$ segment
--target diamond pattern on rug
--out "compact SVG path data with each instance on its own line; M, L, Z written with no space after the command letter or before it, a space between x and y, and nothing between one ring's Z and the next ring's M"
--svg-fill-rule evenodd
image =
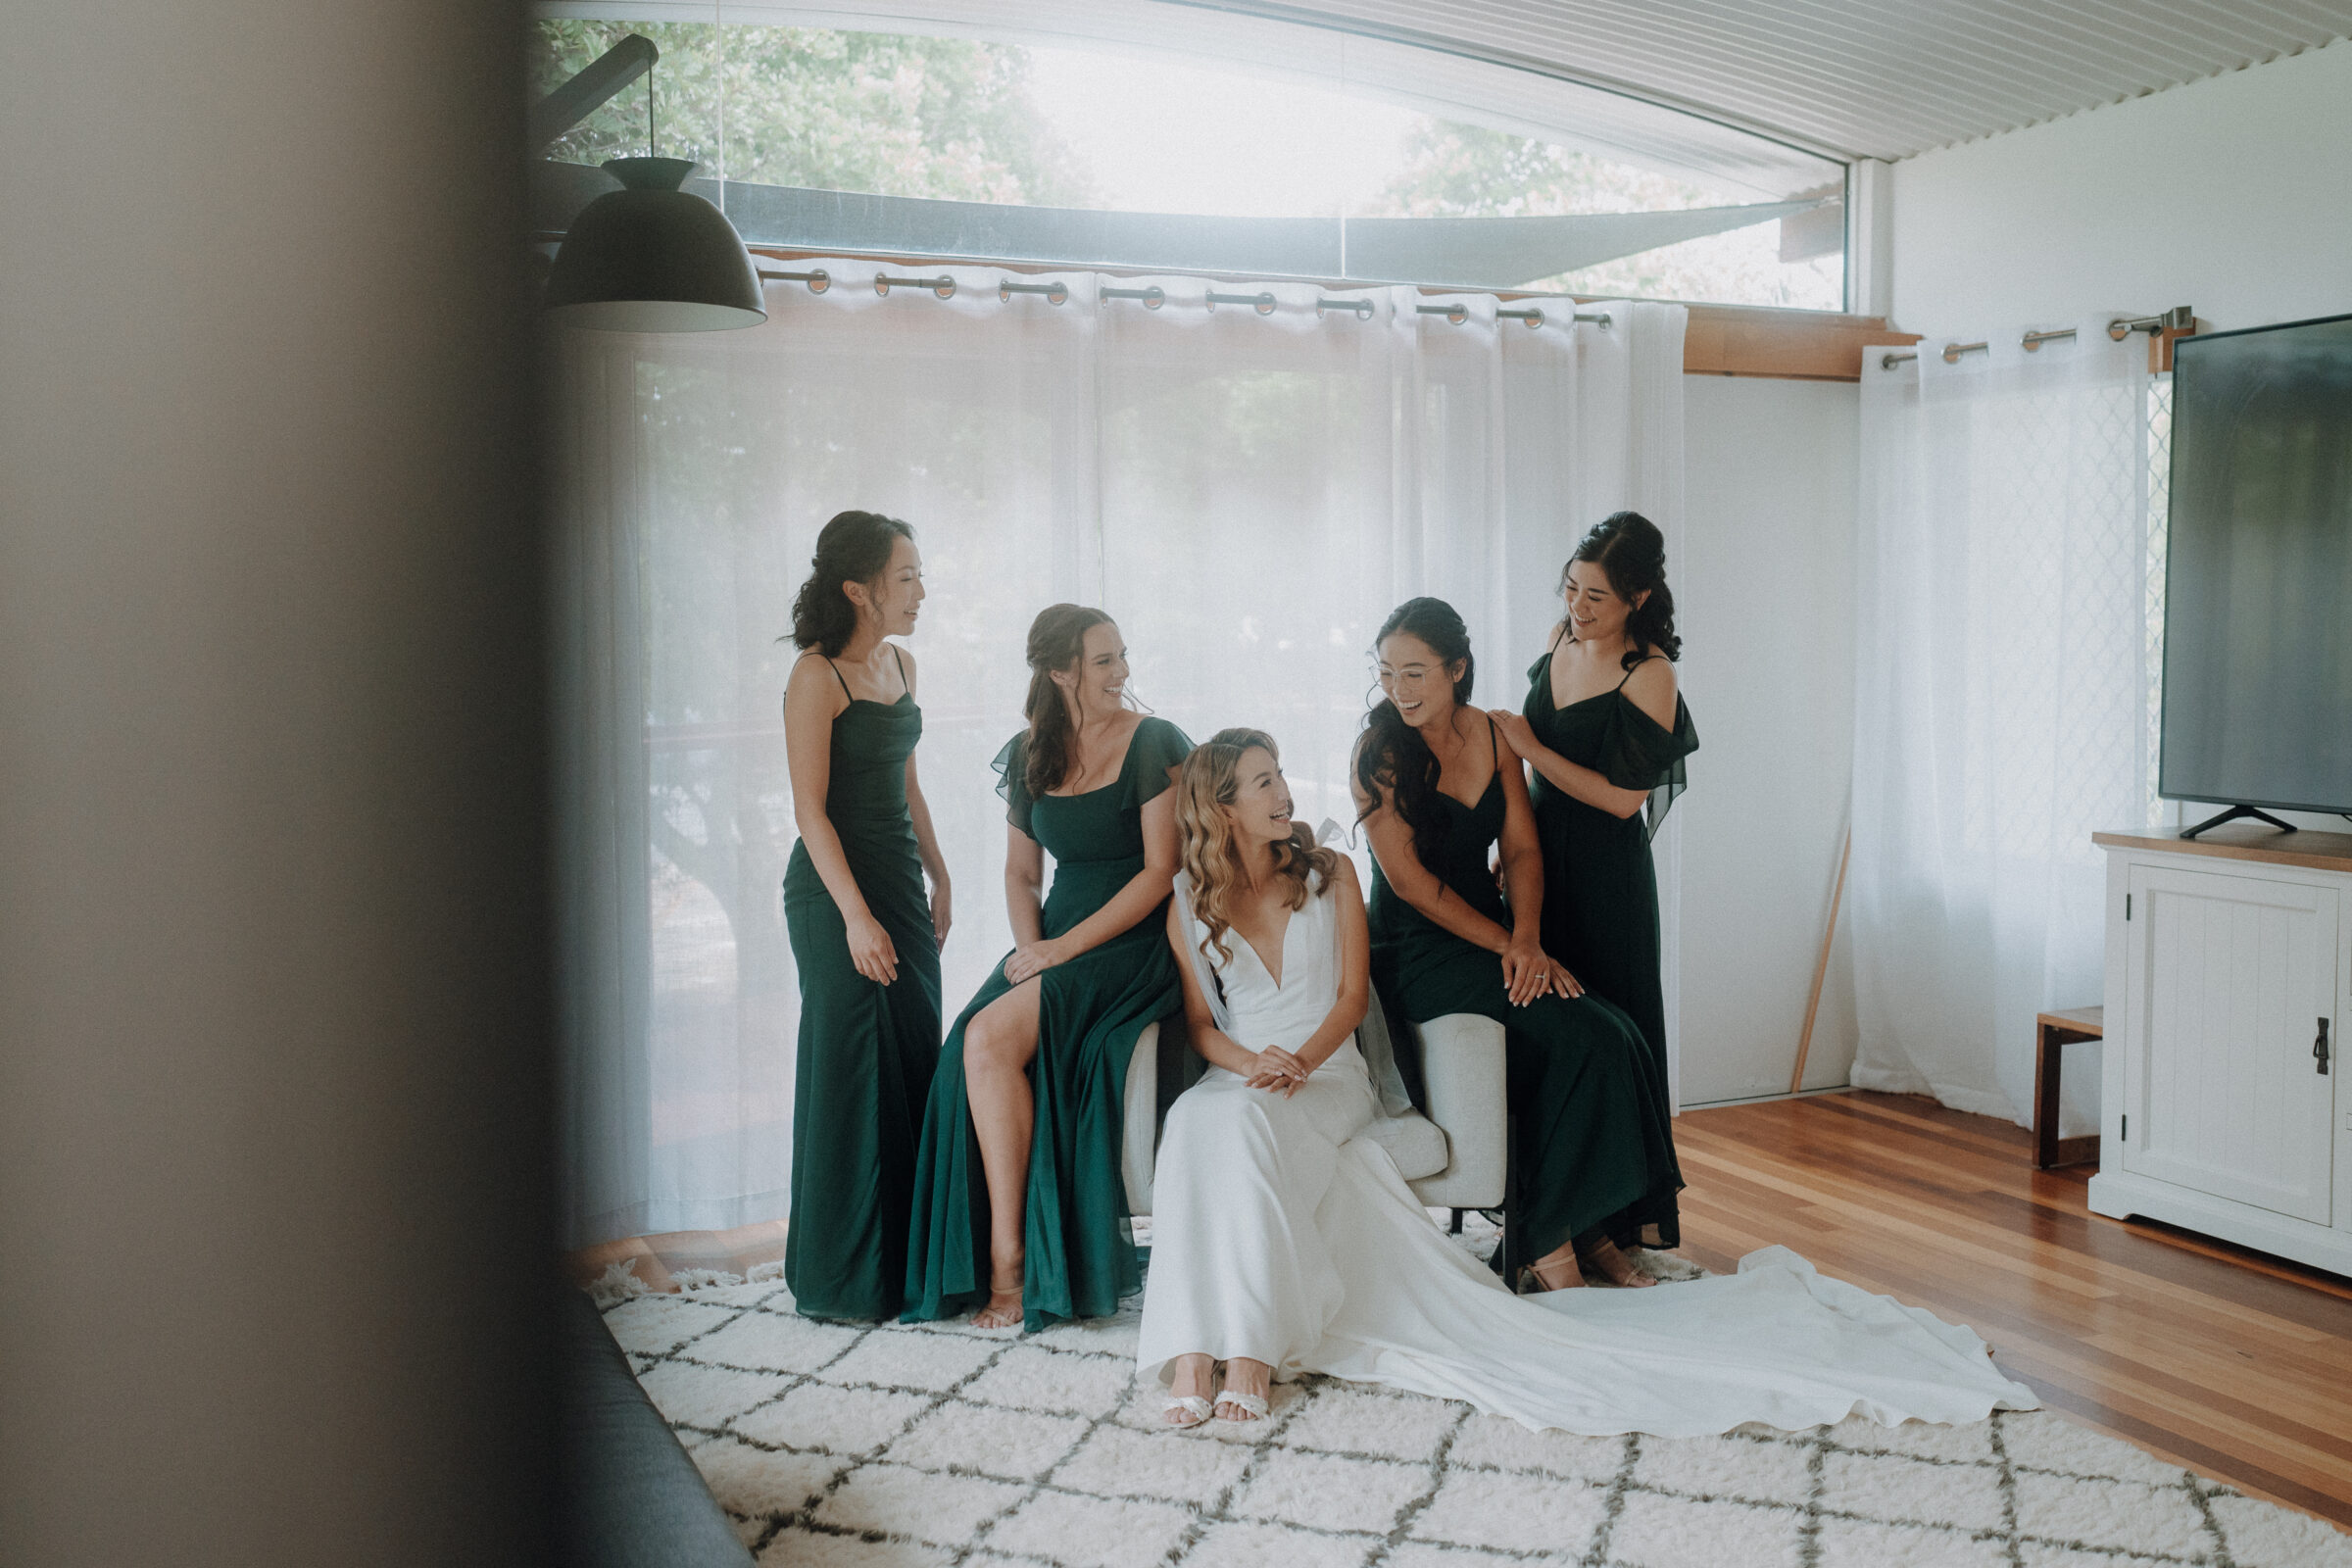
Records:
M1267 1420L1176 1432L1161 1424L1162 1390L1136 1380L1137 1302L1113 1317L1029 1335L954 1323L915 1326L824 1324L797 1317L789 1293L772 1281L617 1299L604 1319L761 1564L810 1568L1509 1568L1533 1562L1614 1568L2352 1568L2352 1541L2321 1521L2246 1496L2045 1412L2004 1412L1970 1426L1882 1428L1859 1418L1793 1434L1753 1426L1707 1439L1590 1438L1532 1431L1453 1402L1319 1377L1278 1387Z

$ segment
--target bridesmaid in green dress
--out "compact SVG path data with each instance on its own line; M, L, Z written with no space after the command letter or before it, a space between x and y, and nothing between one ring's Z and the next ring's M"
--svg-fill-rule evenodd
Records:
M906 1277L906 1321L931 1320L978 1307L977 1326L1041 1328L1057 1319L1108 1315L1141 1285L1121 1168L1125 1072L1141 1030L1182 1005L1173 956L1164 938L1164 911L1178 857L1170 782L1192 744L1175 725L1125 707L1126 656L1116 625L1100 610L1057 604L1039 614L1028 638L1028 724L995 759L1008 811L1005 898L1016 944L950 1030L924 1116ZM1056 865L1051 891L1040 901L1045 853Z
M1542 942L1590 991L1623 1008L1644 1035L1656 1093L1666 1097L1668 1083L1656 885L1649 844L1673 800L1685 787L1684 759L1699 745L1687 708L1678 694L1673 662L1679 656L1672 596L1665 582L1664 540L1655 526L1636 512L1620 512L1589 530L1563 570L1564 614L1544 655L1532 666L1523 714L1496 714L1502 735L1536 774L1531 797L1544 869ZM1677 1246L1675 1231L1663 1227L1657 1245Z
M885 638L911 633L925 593L910 528L902 520L845 511L820 531L811 573L795 602L793 641L805 651L790 674L783 705L798 839L782 884L788 931L802 992L785 1278L800 1312L813 1317L875 1319L900 1310L917 1127L939 1048L941 1005L939 952L951 922L950 881L916 776L914 752L921 730L914 661Z
M1369 711L1354 762L1354 793L1375 859L1369 906L1372 974L1386 1006L1416 1022L1464 1011L1493 1017L1506 1027L1506 1087L1514 1126L1498 1270L1518 1287L1547 1290L1581 1285L1579 1258L1620 1286L1652 1284L1618 1249L1639 1240L1642 1225L1671 1223L1681 1185L1665 1102L1652 1083L1641 1033L1621 1010L1584 989L1539 941L1544 873L1521 765L1492 715L1468 705L1475 671L1466 630L1450 605L1422 597L1394 611L1375 642L1383 699ZM1490 850L1499 842L1509 907L1489 867Z

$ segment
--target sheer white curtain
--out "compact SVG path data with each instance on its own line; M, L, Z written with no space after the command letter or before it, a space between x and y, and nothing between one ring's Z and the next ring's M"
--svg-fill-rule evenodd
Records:
M2097 1002L2102 988L2103 871L2092 831L2141 822L2145 813L2144 678L2145 341L2111 342L2104 316L2029 354L2016 330L1992 334L1993 349L1947 364L1933 351L1888 370L1867 350L1862 391L1857 708L1853 781L1852 933L1861 1042L1852 1081L1873 1089L1931 1093L1949 1106L2022 1120L2030 1110L2035 1012Z
M956 1012L1009 942L1000 887L1004 828L988 760L1019 723L1027 621L1055 599L1102 604L1131 646L1135 695L1197 737L1242 722L1278 736L1303 817L1349 820L1345 760L1370 687L1368 642L1389 608L1417 592L1447 596L1469 621L1480 662L1478 701L1515 704L1555 611L1549 588L1576 534L1607 510L1640 505L1673 534L1681 501L1681 308L1607 304L1611 326L1569 324L1564 301L1540 330L1495 318L1493 298L1466 298L1463 323L1419 314L1414 290L1375 290L1372 316L1318 310L1310 284L1216 285L1277 302L1203 309L1204 281L1061 274L1069 299L1000 295L996 269L919 269L956 280L953 298L900 286L878 297L874 263L821 261L832 287L771 286L769 322L748 331L664 337L564 333L554 355L563 410L554 453L560 518L565 955L565 1227L572 1246L630 1234L739 1226L786 1212L797 994L777 890L794 836L780 719L790 604L825 518L853 505L906 517L916 528L931 595L916 638L926 727L917 764L956 882L956 923L943 957L947 1011ZM1164 305L1099 297L1103 287L1161 289Z

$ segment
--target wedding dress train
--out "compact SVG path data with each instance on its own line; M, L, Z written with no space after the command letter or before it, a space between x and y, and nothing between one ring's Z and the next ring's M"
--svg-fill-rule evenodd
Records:
M1310 1371L1461 1400L1531 1426L1588 1435L1705 1436L1752 1421L1794 1430L1861 1413L1879 1421L1973 1422L1995 1408L2034 1409L2033 1392L1999 1374L1974 1332L1820 1274L1788 1248L1770 1247L1742 1257L1739 1273L1635 1291L1586 1288L1518 1298L1430 1220L1379 1140L1377 1122L1396 1105L1386 1059L1372 1067L1351 1040L1287 1100L1213 1066L1170 1107L1154 1170L1152 1247L1139 1345L1140 1366L1166 1381L1170 1359L1191 1352L1264 1360L1281 1380ZM1316 1030L1336 1001L1337 923L1328 893L1293 914L1283 934L1279 983L1247 941L1229 932L1230 962L1191 956L1221 1029L1244 1046L1297 1048ZM1180 876L1175 897L1194 945L1202 938Z

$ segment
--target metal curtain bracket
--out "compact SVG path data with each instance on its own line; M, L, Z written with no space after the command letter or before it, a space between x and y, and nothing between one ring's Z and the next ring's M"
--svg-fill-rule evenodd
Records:
M2121 341L2132 331L2187 333L2194 329L2193 310L2183 305L2151 317L2129 318L2117 318L2110 321L2107 330L2111 339Z

